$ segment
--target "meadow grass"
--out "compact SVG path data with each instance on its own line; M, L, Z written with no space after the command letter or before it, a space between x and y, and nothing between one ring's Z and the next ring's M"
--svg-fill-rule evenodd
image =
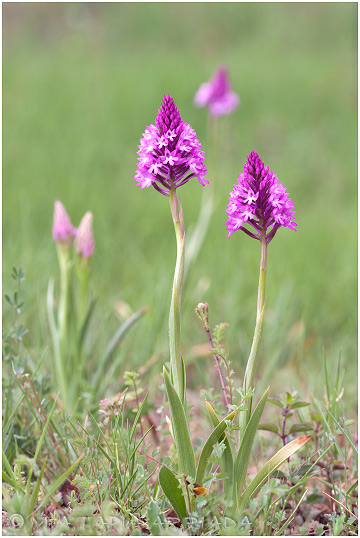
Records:
M206 111L193 107L193 97L200 84L209 79L217 63L227 63L234 88L241 96L241 105L233 116L222 118L215 209L203 247L185 283L182 312L183 357L190 368L189 387L197 392L206 387L203 365L211 359L200 356L193 347L206 340L193 308L201 301L209 302L211 324L227 321L226 343L236 375L243 374L251 342L255 314L259 245L238 233L227 240L225 224L228 193L243 167L247 154L255 148L286 186L296 207L297 233L282 229L269 247L265 327L260 360L259 393L271 384L270 395L298 389L304 399L324 398L324 355L330 377L335 380L339 356L344 374L341 412L353 417L356 400L357 348L356 256L357 168L356 4L239 4L120 3L116 4L5 4L3 10L3 288L12 291L11 268L22 264L26 274L23 318L29 333L24 340L33 365L49 368L50 338L46 315L46 290L50 276L58 278L56 251L51 235L53 200L62 200L76 226L87 209L93 211L96 251L91 270L98 311L92 329L96 342L92 362L120 324L114 306L119 300L128 303L134 312L146 305L150 309L128 336L115 359L118 367L100 397L111 396L120 389L124 370L142 368L152 356L160 357L142 379L142 386L152 385L151 398L159 392L152 379L168 358L167 321L175 253L173 226L166 201L153 190L141 191L134 181L137 145L145 126L152 122L164 94L173 95L184 120L191 123L206 151ZM203 188L194 179L181 193L187 232L196 223ZM249 507L253 517L262 509L265 533L268 512L276 519L271 502L260 498ZM98 444L80 431L76 432L86 446L86 457L99 452ZM33 423L40 433L41 425L35 414L28 424L16 426L21 437L29 436ZM67 423L62 436L69 440L69 468L77 451ZM8 326L14 313L4 304L4 324ZM52 378L45 377L39 390L46 394ZM96 468L106 475L104 462L99 461ZM30 441L23 441L29 454L34 451ZM324 429L338 428L330 419ZM117 458L114 437L111 456ZM275 489L267 499L281 493Z
M193 309L199 300L208 300L214 320L230 322L228 335L237 370L244 367L255 314L251 302L256 285L257 245L238 237L226 240L225 215L228 194L250 150L256 148L289 189L297 211L298 233L282 232L269 250L267 316L264 347L266 363L279 363L302 377L311 393L318 390L323 348L334 365L341 352L349 398L355 396L356 348L356 145L356 6L352 4L263 5L231 4L144 4L36 6L14 7L4 6L3 120L4 130L3 159L4 289L12 266L22 264L27 273L28 313L31 333L46 340L44 296L49 276L57 273L56 258L50 234L54 199L62 199L76 224L87 208L93 211L97 253L93 266L95 289L107 313L115 300L124 300L135 310L146 304L151 308L140 330L143 344L133 349L133 362L138 367L155 352L166 350L167 331L164 319L170 296L170 279L174 256L173 231L166 203L154 192L140 192L133 179L138 140L145 126L152 121L164 93L173 94L185 121L191 121L206 149L206 112L193 107L193 94L220 61L228 64L234 88L241 94L241 106L234 116L222 119L219 175L216 187L216 209L200 256L191 273L184 298L183 332L186 345L198 344L201 334L195 330ZM182 194L187 228L195 222L202 190L194 180ZM303 343L297 339L284 358L276 344L288 336L294 324L302 333Z

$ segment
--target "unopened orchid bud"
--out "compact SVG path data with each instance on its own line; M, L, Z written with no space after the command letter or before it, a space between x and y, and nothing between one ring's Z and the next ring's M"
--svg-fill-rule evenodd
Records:
M54 215L52 232L55 242L64 247L70 247L73 242L74 238L76 237L77 231L75 227L73 227L69 217L63 205L60 201L55 201L54 206Z
M84 259L89 259L94 253L95 249L95 245L92 227L93 218L93 214L91 212L87 212L83 217L78 228L75 243L76 252Z

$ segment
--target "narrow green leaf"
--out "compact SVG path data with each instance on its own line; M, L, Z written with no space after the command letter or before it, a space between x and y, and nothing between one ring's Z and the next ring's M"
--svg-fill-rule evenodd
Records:
M295 403L291 404L291 408L294 409L305 407L310 405L310 403L301 401L297 402L293 402Z
M256 494L261 487L276 469L283 463L293 454L312 438L310 436L305 436L294 440L286 445L277 452L258 473L246 489L240 499L239 511L242 511L250 498Z
M91 300L88 308L83 322L79 332L78 342L78 346L79 352L80 353L82 349L85 337L94 309L97 300L92 298Z
M57 489L61 487L61 486L67 478L78 465L84 456L84 454L82 454L71 466L68 470L61 475L50 487L46 492L42 500L39 504L36 509L36 511L38 510L47 503L48 499L55 493Z
M172 472L166 466L162 466L159 473L159 481L164 493L168 499L171 505L181 520L185 520L187 513L186 506L182 491L181 492L179 481Z
M263 395L250 418L242 438L242 441L237 456L234 463L234 487L240 497L246 477L246 475L251 453L255 437L262 414L267 400L269 389L269 387Z
M305 424L292 424L289 430L289 434L291 434L299 432L306 432L310 430L313 430L313 426L309 424L303 423Z
M273 398L268 398L268 402L277 406L281 408L283 408L283 404L280 401Z
M2 480L3 482L7 482L12 487L16 490L17 486L17 484L15 478L11 477L8 475L3 471L2 472Z
M321 402L320 403L327 412L330 415L334 422L336 426L337 426L348 441L351 446L352 447L355 458L356 464L357 462L358 451L352 439L349 435L347 431L342 427L335 417L325 405ZM340 453L340 448L337 442L336 437L335 439L335 444L336 444L339 451ZM331 432L331 430L329 427L329 432ZM327 421L326 424L328 425Z
M294 518L298 508L303 500L308 490L305 490L303 494L300 498L297 504L290 515L285 522L281 527L275 534L275 536L278 536L283 535L283 534L285 530L289 525Z
M358 479L356 479L356 481L350 486L346 492L346 495L350 495L358 486Z
M122 339L130 328L137 320L141 318L148 309L148 307L143 307L138 311L131 316L122 324L108 343L108 344L103 355L102 355L98 364L94 379L95 386L103 374L104 367L111 357L120 343Z
M269 423L263 423L258 426L258 430L267 431L269 431L277 434L278 432L278 428L276 425Z
M219 441L224 441L225 449L221 457L220 462L221 468L227 479L223 481L224 492L228 496L232 496L233 486L233 475L234 471L233 464L234 457L233 456L234 449L233 444L225 433L220 436ZM212 422L215 427L220 423L220 421L210 403L206 401L206 405Z
M168 373L164 367L163 372L170 406L172 425L179 462L180 471L186 475L194 478L196 474L196 468L194 452L191 442L188 422L186 418L185 411L173 384L171 382Z
M208 461L212 453L214 446L220 439L223 435L228 426L226 421L231 421L234 417L237 411L235 410L229 414L223 419L219 423L215 428L208 438L202 449L199 460L197 470L195 481L201 485L203 485L203 482Z
M12 482L12 484L17 493L25 494L25 490L22 487L22 482L17 480L11 465L8 460L5 453L3 451L2 456L2 462L4 467L6 468L8 475Z
M45 468L47 462L47 458L45 458L40 474L35 483L33 491L30 500L28 508L28 517L30 517L34 509L37 499L42 479L44 474Z

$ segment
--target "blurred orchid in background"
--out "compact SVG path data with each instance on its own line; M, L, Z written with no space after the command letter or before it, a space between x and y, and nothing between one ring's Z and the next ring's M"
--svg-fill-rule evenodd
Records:
M220 116L232 113L240 103L239 95L232 91L227 67L224 65L220 65L210 81L202 84L195 95L194 102L196 106L201 107L207 106L209 111L212 116Z

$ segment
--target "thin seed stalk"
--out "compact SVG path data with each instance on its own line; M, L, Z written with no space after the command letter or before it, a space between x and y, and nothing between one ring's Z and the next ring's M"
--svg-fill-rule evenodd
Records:
M171 189L169 193L170 208L173 220L177 246L177 256L173 282L172 293L169 317L169 329L170 359L171 375L173 383L181 402L185 403L185 381L182 363L181 350L181 302L184 273L185 243L185 237L183 213L180 201L177 198L175 189Z

